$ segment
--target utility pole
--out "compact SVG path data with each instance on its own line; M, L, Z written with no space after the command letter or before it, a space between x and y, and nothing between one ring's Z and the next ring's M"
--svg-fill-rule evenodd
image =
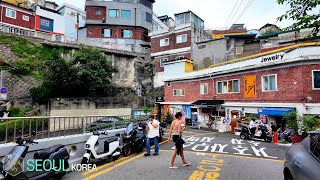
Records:
M78 42L79 34L79 15L80 15L78 11L77 14L77 40Z

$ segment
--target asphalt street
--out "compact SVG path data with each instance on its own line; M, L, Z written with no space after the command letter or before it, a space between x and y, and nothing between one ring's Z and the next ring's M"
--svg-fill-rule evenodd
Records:
M139 154L134 154L128 157L123 157L116 161L108 163L98 166L97 171L77 172L68 173L63 179L81 179L85 180L98 179L126 180L130 179L157 180L157 179L164 180L183 180L188 179L192 180L209 179L242 180L270 179L277 180L283 179L282 171L283 167L283 160L286 150L290 147L259 141L242 140L237 136L226 133L219 133L201 130L188 129L184 134L185 142L185 155L187 160L191 162L191 166L183 167L181 159L178 155L175 164L180 168L176 169L169 169L169 164L174 144L164 141L160 146L160 152L159 156L144 157L143 153Z

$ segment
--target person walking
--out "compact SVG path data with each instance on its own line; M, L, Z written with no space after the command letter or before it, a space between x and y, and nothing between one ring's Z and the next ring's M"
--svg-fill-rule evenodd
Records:
M149 116L149 121L147 126L146 127L146 131L148 132L148 136L146 144L146 154L145 152L144 156L150 156L150 143L152 139L153 139L155 147L155 151L153 155L156 156L158 155L159 151L158 136L159 138L159 126L160 122L154 119L152 115Z
M174 143L175 141L175 148L171 158L170 166L168 167L171 169L175 169L179 167L177 166L175 166L174 163L176 156L176 155L180 155L183 163L183 167L191 165L190 164L190 162L186 161L184 155L184 151L183 146L184 142L182 138L181 139L182 132L186 129L184 128L183 128L180 121L183 113L179 112L175 114L175 119L171 124L168 142L171 142L171 139ZM171 138L172 135L172 140Z

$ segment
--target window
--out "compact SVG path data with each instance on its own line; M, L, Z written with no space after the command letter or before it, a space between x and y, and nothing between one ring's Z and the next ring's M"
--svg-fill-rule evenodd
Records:
M8 8L6 8L6 17L7 17L11 18L16 19L16 11Z
M102 32L102 37L112 37L112 29L103 29Z
M180 43L187 42L187 34L185 34L177 36L177 40L176 38L177 43Z
M174 89L173 92L173 96L184 96L185 94L184 89Z
M40 21L40 25L43 26L50 27L50 21L46 19L41 18Z
M277 76L275 75L268 75L266 76L262 76L262 86L263 86L262 90L263 92L270 91L276 91L277 89Z
M320 160L320 135L319 135L313 134L315 135L310 135L310 151L314 156L315 157Z
M123 10L121 11L122 15L121 13L122 18L126 18L130 19L131 17L131 11L129 10Z
M132 31L130 30L122 30L122 37L125 38L132 38Z
M150 13L146 12L146 21L152 23L152 15Z
M201 83L200 86L200 93L201 95L208 94L208 83Z
M312 77L313 89L318 90L320 90L320 70L315 70L313 71L312 72Z
M29 16L23 15L23 20L25 21L29 21Z
M109 9L109 17L116 18L114 17L119 17L119 10L117 9Z
M198 49L205 49L206 47L206 45L200 45L199 44Z
M95 15L101 15L101 11L99 10L95 10L94 13L95 11Z
M243 47L236 47L236 55L241 54L243 54Z
M160 47L167 46L169 45L169 38L164 38L166 39L161 39L160 42Z
M160 67L164 67L163 64L164 62L168 61L168 58L162 58L164 59L160 59Z
M227 81L221 81L217 82L217 92L218 94L225 93L238 93L240 92L239 88L240 90L239 84L239 80L231 80Z

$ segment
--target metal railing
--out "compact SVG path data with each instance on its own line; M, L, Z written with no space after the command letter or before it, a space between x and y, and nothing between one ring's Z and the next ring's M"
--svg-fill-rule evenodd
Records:
M17 137L23 137L30 136L33 131L37 132L33 139L42 139L65 136L83 134L99 130L105 130L118 129L125 128L129 122L136 122L147 121L147 116L135 115L127 115L125 116L88 116L66 117L50 117L46 116L38 117L20 117L0 118L0 144L7 143L15 141Z

